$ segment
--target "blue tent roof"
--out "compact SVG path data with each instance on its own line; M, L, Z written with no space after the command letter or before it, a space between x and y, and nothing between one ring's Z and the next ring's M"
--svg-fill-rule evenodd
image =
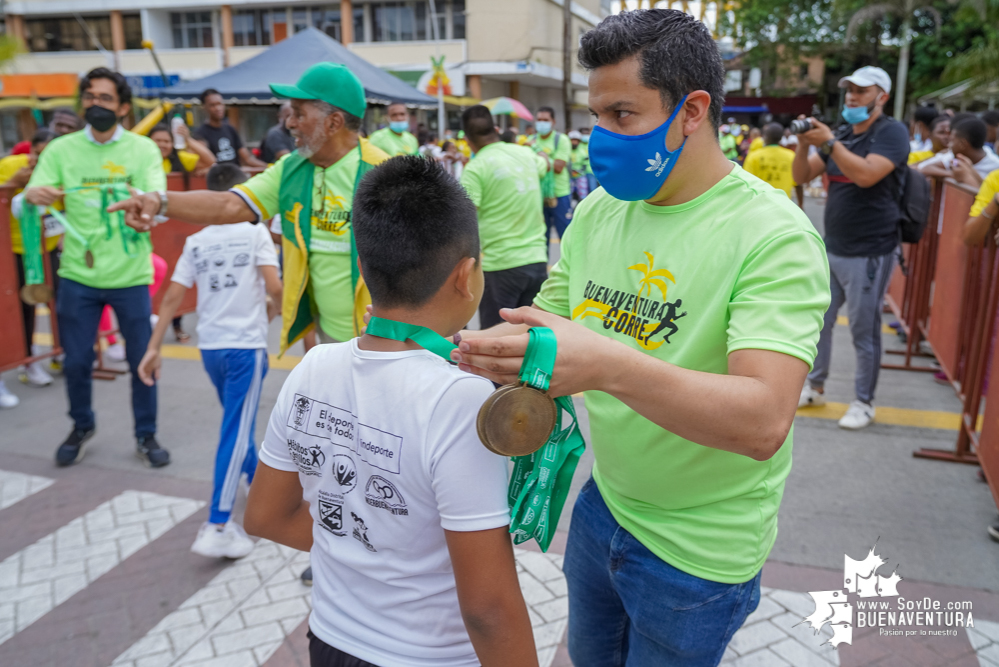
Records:
M368 62L316 28L310 27L270 47L265 51L243 62L201 79L179 83L162 91L161 95L166 101L189 102L197 98L204 89L213 88L219 91L227 101L269 103L276 101L267 84L273 83L294 84L309 66L324 61L344 64L359 78L365 90L367 101L374 104L386 104L392 101L400 101L412 106L436 108L437 100L417 90L400 79Z

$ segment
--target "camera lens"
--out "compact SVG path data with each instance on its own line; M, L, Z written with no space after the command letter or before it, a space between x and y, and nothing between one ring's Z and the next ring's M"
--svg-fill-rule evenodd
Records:
M795 134L801 134L812 129L811 121L807 119L797 119L790 122L790 130Z

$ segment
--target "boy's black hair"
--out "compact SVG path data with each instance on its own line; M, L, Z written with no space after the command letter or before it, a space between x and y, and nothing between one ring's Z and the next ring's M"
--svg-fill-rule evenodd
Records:
M976 150L982 149L985 143L987 136L987 127L984 121L978 118L972 117L960 119L952 125L952 133L956 136L965 139L972 148Z
M235 186L248 180L246 173L235 163L228 162L226 163L216 163L210 168L206 176L207 188L214 191L226 191Z
M945 114L940 114L932 119L929 124L931 132L940 124L945 122L949 124L951 122L951 118Z
M929 126L931 122L939 115L941 115L935 106L930 105L928 106L918 106L913 113L913 117L916 122L921 122L926 125Z
M93 80L100 79L106 79L111 81L115 84L116 90L119 100L119 104L130 103L132 98L132 90L125 77L121 74L104 67L98 67L91 70L80 79L79 90L81 94L89 90Z
M478 258L480 253L479 234L475 207L460 184L438 162L417 156L399 156L387 160L364 176L355 193L352 211L352 229L364 278L375 305L386 307L419 307L434 296L459 262L466 257Z
M465 110L462 115L462 127L468 139L479 145L486 143L484 140L491 138L496 134L495 126L491 112L488 108L483 105L475 105Z
M51 140L55 137L55 133L47 128L43 127L36 130L30 141L32 147L49 142Z
M553 120L555 120L556 116L554 108L547 106L542 106L537 108L536 113L537 114L544 112L546 112L550 114Z
M500 136L500 140L505 143L515 143L517 135L512 129L506 129Z
M613 65L633 56L639 59L639 77L644 86L658 91L665 107L672 111L688 93L698 90L709 92L711 98L709 113L711 123L716 132L721 122L725 72L718 48L705 24L683 11L668 9L638 9L608 16L581 37L578 58L580 64L587 70Z
M205 90L200 94L199 98L202 105L204 105L208 96L213 95L219 95L221 98L221 94L218 90L211 88Z
M783 137L784 128L781 124L772 122L764 126L762 130L762 136L764 144L767 145L779 144L779 143Z
M995 110L989 110L982 113L981 118L986 124L991 127L995 127L999 126L999 111Z

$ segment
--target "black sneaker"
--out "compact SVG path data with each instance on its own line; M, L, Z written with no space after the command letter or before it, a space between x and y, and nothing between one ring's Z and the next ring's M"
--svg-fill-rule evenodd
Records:
M148 466L154 468L163 467L170 463L170 456L168 451L162 448L153 435L137 439L137 456Z
M304 570L300 576L301 581L304 585L311 586L313 585L313 578L312 569L311 565Z
M93 428L83 430L74 428L64 442L59 446L55 455L55 461L57 466L64 467L72 465L79 462L83 458L85 451L85 444L95 433L97 429Z
M999 520L989 526L987 530L989 535L994 541L999 542ZM310 581L311 584L311 578Z

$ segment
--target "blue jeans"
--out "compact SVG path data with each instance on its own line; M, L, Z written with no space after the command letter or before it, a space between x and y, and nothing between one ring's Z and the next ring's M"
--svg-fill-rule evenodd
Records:
M91 406L92 398L92 369L95 358L94 345L103 308L109 304L114 311L125 343L126 356L131 372L132 409L134 418L134 430L136 438L154 435L156 430L157 397L156 386L148 387L138 377L137 368L146 350L152 331L150 319L151 301L148 285L111 289L93 288L63 277L57 293L57 306L59 337L65 354L64 373L70 406L69 414L77 429L85 430L95 428L95 416Z
M562 197L558 197L556 206L552 208L543 205L543 210L546 227L546 239L551 239L551 230L554 226L560 240L563 236L566 229L571 221L572 213L571 196L567 195Z
M615 521L591 476L575 502L564 562L569 598L568 647L574 667L713 667L719 663L730 639L757 606L760 598L760 573L742 584L726 584L705 580L681 571L660 559Z
M223 407L223 416L215 463L213 491L209 521L220 525L229 520L235 499L238 483L243 473L247 475L248 482L252 482L257 463L254 434L262 381L268 370L268 358L266 349L219 349L215 350L201 350L203 365L215 387Z

